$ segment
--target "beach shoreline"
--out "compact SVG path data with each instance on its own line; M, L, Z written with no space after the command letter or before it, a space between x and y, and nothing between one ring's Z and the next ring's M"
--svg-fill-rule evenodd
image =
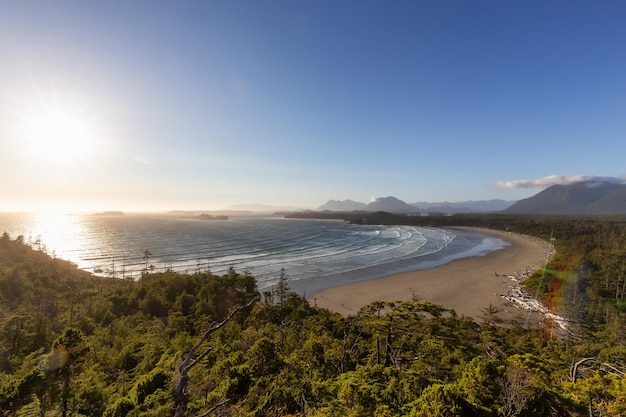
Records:
M510 246L483 255L458 259L436 267L392 274L387 276L323 289L308 297L310 303L346 316L356 314L360 308L374 301L403 301L415 299L436 303L453 310L458 314L480 319L484 309L491 305L500 309L499 317L506 322L513 320L535 323L542 318L540 314L519 308L516 303L504 297L514 288L519 289L520 282L534 271L543 267L549 254L549 243L526 235L488 229L460 227L452 229L469 230L500 238L508 242Z

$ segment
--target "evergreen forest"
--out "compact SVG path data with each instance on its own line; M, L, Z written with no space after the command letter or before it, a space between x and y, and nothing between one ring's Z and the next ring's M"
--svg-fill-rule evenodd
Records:
M206 271L191 274L146 272L136 281L94 276L28 242L4 233L0 238L0 417L41 416L179 416L355 416L392 417L447 416L626 416L626 219L617 217L591 217L476 215L412 217L376 213L345 220L364 222L420 224L432 226L471 226L513 231L553 242L555 253L547 266L526 280L527 291L569 321L568 331L555 334L548 323L535 328L524 323L522 309L519 322L501 323L497 309L486 305L480 320L466 317L422 299L407 301L382 300L363 307L358 313L347 317L321 309L290 290L284 273L271 291L259 291L254 277L245 271L230 270L222 276Z

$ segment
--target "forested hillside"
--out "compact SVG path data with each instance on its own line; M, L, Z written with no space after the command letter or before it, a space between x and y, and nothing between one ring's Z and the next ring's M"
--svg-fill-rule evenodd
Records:
M348 318L314 307L289 290L284 275L273 292L258 293L254 277L234 269L219 277L207 271L193 274L163 273L146 274L136 282L93 277L24 243L24 238L0 237L0 416L379 416L626 416L626 224L620 218L580 218L489 216L453 216L419 219L440 226L460 225L506 229L553 241L557 252L546 269L529 278L530 290L571 321L571 334L559 338L541 328L528 328L522 321L506 327L499 326L498 311L488 307L479 323L424 300L375 302Z

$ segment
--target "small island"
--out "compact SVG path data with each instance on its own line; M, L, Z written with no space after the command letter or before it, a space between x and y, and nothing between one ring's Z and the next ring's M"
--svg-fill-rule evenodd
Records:
M105 212L95 213L94 212L93 216L124 216L124 213L121 211L103 211Z
M227 220L230 218L226 215L213 215L204 213L196 217L196 219L203 220Z

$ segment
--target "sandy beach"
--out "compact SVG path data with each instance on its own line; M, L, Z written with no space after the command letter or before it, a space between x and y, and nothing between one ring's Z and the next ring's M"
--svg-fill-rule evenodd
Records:
M499 315L505 321L517 318L528 318L529 312L519 308L502 297L510 290L509 286L516 284L517 280L544 265L549 249L548 243L528 236L506 232L483 229L468 229L499 237L510 243L509 247L482 256L459 259L434 268L400 273L381 278L358 282L322 290L309 298L310 303L345 315L356 314L361 307L377 300L392 301L417 299L440 304L447 308L455 310L458 315L464 315L479 319L482 314L481 310L492 304L503 310Z

